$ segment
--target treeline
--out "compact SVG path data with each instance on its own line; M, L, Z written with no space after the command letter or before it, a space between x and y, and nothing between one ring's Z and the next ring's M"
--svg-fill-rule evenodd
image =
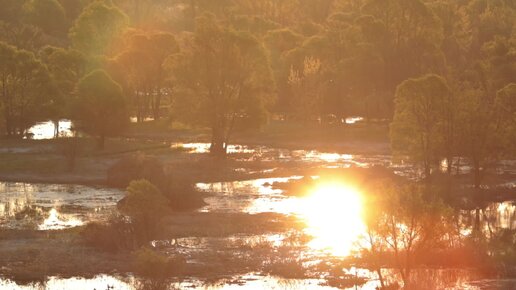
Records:
M428 170L438 156L451 159L463 145L480 144L481 148L467 148L469 158L493 150L507 142L507 138L490 145L492 128L514 123L514 87L509 84L516 82L516 34L514 30L516 15L516 2L509 0L241 0L21 0L0 0L0 54L1 86L0 100L2 125L7 135L22 135L33 122L43 119L71 118L80 127L103 138L119 131L129 115L136 116L137 121L168 116L184 122L212 128L212 150L223 153L234 131L258 126L268 119L267 113L279 114L286 118L302 121L333 119L339 122L347 116L360 115L368 119L393 119L393 148L414 152ZM416 143L414 132L421 133L422 126L426 130ZM115 106L124 108L112 114ZM109 95L112 100L107 100L100 95ZM103 88L96 86L100 78Z

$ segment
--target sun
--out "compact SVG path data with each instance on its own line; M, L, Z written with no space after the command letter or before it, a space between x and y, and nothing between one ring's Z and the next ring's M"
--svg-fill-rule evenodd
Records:
M332 254L338 256L344 256L349 255L356 240L364 232L365 228L362 218L362 204L360 192L352 187L339 183L322 183L311 191L309 195L304 198L299 209L299 214L305 221L307 225L306 232L315 238L309 243L312 248L328 251Z

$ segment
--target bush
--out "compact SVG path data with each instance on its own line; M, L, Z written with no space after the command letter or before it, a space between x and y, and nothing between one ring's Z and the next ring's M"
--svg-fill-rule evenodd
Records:
M121 159L110 168L109 167L107 174L107 181L109 185L123 188L128 186L132 180L146 179L157 187L163 192L165 192L168 186L168 180L162 163L158 159L149 157L142 154L137 154Z
M187 211L196 209L206 204L205 203L202 194L197 190L193 184L185 182L174 182L165 193L166 196L170 201L171 208L176 211Z
M136 180L131 182L127 189L126 197L118 203L118 207L121 213L130 217L132 223L139 238L147 239L156 232L158 226L161 220L169 211L169 201L161 192L158 188L146 180L142 179L143 180Z
M178 211L187 211L197 209L205 204L202 195L197 191L192 183L181 180L170 182L171 178L166 175L164 166L158 159L144 156L143 154L137 154L120 160L108 170L108 184L117 187L127 187L131 181L141 179L147 180L161 191L170 201L171 209Z
M95 222L87 224L81 231L81 236L86 245L91 246L104 251L111 252L117 252L133 248L134 243L132 226L120 216L116 216L111 218L109 222L105 224Z
M179 276L183 271L185 264L184 258L180 257L171 258L164 256L157 252L147 247L143 247L133 253L134 272L138 275L143 278L138 288L148 290L168 289L168 284L167 279L171 276Z

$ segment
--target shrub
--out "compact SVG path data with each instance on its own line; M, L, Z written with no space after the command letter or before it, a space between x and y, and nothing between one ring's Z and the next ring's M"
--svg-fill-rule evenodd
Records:
M130 224L120 216L114 216L108 221L110 222L104 224L96 222L89 223L81 230L81 236L86 245L91 246L104 251L112 252L116 252L133 248L134 243L133 234L133 230Z
M149 157L142 154L136 154L122 159L115 163L112 167L108 169L107 177L107 181L109 185L117 187L127 187L131 181L139 179L146 179L164 192L168 186L168 180L162 163L158 159Z
M130 217L132 223L139 238L143 238L145 240L155 233L158 226L161 220L169 211L169 201L161 192L158 188L145 179L132 181L128 187L126 197L119 202L118 206L121 213Z
M168 289L168 284L167 279L171 276L177 276L182 274L185 263L185 260L181 257L175 257L173 258L167 257L147 247L143 247L133 253L134 272L138 275L143 278L138 288L144 290L149 290Z
M205 203L202 194L196 190L194 185L190 183L186 182L174 182L165 193L166 196L170 201L171 208L176 211L187 211L196 209L206 204Z

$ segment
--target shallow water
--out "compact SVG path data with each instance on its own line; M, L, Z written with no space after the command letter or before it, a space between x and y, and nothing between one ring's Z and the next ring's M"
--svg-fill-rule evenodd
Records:
M38 123L33 126L28 130L28 134L30 135L30 139L38 140L49 139L54 138L55 132L55 126L54 122L50 121L45 121L47 122L42 122ZM58 122L59 134L60 137L70 137L73 135L72 128L72 122L69 120L61 120Z
M6 182L0 182L0 227L13 228L32 228L37 227L40 229L59 229L82 225L85 222L106 218L115 208L117 201L121 199L124 194L121 190L105 188L84 186L80 185L46 184Z
M278 178L267 178L229 182L197 183L197 188L207 193L206 206L200 209L201 212L242 213L254 214L270 212L296 216L307 223L301 234L308 236L308 243L299 245L305 259L313 261L326 257L344 256L349 255L354 242L359 239L363 231L356 191L339 188L326 188L317 192L315 198L285 196L281 190L271 186L274 182L287 182L302 176L287 176ZM120 190L73 185L55 185L2 182L0 186L0 227L17 228L29 227L44 230L54 230L78 226L90 221L104 219L115 210L116 202L122 198L124 193ZM398 175L414 177L419 173L408 163L394 160L388 155L354 155L331 152L277 149L260 146L248 146L233 145L228 147L230 154L241 154L243 160L275 161L281 169L282 162L297 162L305 166L333 168L384 166L390 168ZM216 249L237 252L260 246L278 248L290 242L290 233L274 233L263 235L237 235L215 238L194 238L188 237L167 241L154 241L153 246L168 253L190 256L189 262L202 262L194 259L204 252ZM284 279L253 273L243 276L233 277L208 285L196 278L173 285L181 288L222 289L335 289L321 284L323 279ZM102 275L91 279L79 278L64 279L51 276L47 282L23 286L8 280L0 280L0 289L106 289L107 285L113 285L117 289L133 289L137 281L133 278L124 278ZM462 274L454 274L449 271L428 270L425 277L434 279L439 289L487 289L492 286L513 287L516 282L483 279ZM482 213L483 229L487 232L495 232L500 229L516 229L516 204L508 202L490 204ZM209 144L205 143L174 144L196 154L208 153ZM360 273L360 276L373 278L358 289L374 289L379 285L371 273ZM466 235L470 229L473 212L465 210L463 231ZM516 161L503 163L502 173L512 172L516 166ZM339 227L329 224L327 220L339 220ZM321 207L329 210L321 211L312 210ZM314 203L322 203L323 206L314 207ZM462 170L468 170L465 164Z
M180 282L170 282L171 289L193 289L216 290L247 289L279 289L286 290L309 289L319 290L338 289L376 290L379 285L378 280L371 280L362 285L343 288L339 288L326 285L325 279L288 279L254 273L250 273L240 276L234 276L216 281L208 282L193 278L188 278ZM0 289L21 290L38 290L42 289L53 290L86 289L109 290L136 290L142 281L130 276L125 277L119 276L100 275L90 278L74 277L70 278L48 277L46 281L23 284L4 278L0 278ZM415 270L413 274L418 279L422 289L472 290L481 289L516 289L516 279L489 279L480 277L463 270L449 269ZM348 274L364 275L367 270L351 269Z

